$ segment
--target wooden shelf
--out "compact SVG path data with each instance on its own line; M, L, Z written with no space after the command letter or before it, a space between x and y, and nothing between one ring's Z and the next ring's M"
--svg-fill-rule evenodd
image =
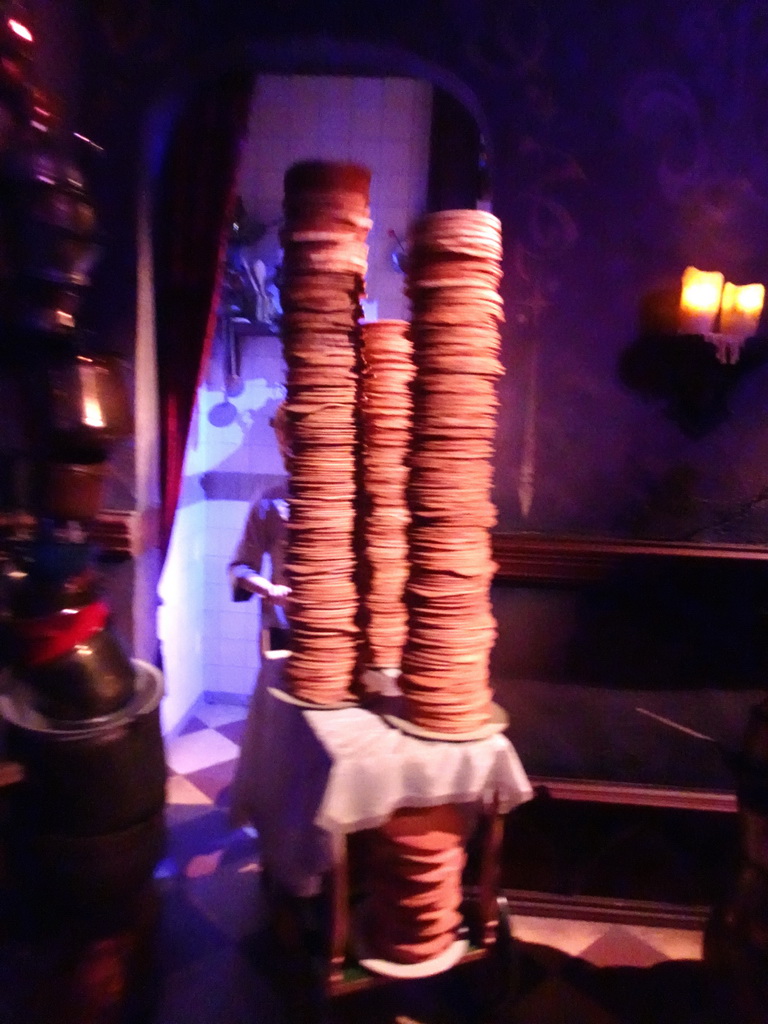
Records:
M103 510L86 529L87 538L99 549L100 557L106 561L121 561L137 557L157 544L159 516L157 508L141 511ZM0 543L14 537L19 537L34 530L36 522L35 518L24 513L0 513ZM74 526L73 539L78 527Z

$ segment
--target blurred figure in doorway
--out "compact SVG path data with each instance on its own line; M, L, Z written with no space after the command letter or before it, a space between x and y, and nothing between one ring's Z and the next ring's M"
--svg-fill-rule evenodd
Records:
M231 817L235 825L253 824L256 817L255 804L258 798L258 759L261 746L258 736L265 724L267 687L281 684L283 663L289 648L288 622L285 609L290 593L285 580L285 560L289 511L287 479L257 497L250 508L241 537L228 567L228 573L234 601L246 601L256 594L261 600L261 665L252 696L238 764L232 786ZM285 464L289 455L287 414L284 401L276 410L271 420L282 459Z

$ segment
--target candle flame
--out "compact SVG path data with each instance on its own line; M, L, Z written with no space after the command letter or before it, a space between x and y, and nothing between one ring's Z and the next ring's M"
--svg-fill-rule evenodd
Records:
M729 282L724 286L721 313L721 329L724 334L740 338L744 340L756 333L762 311L765 291L764 286L760 284L753 284L742 286L737 286Z
M703 281L696 281L686 287L684 294L684 303L689 307L701 309L708 309L712 307L717 300L719 293L718 289L713 284Z
M718 310L723 289L724 275L719 272L705 272L689 265L683 274L680 304L680 328L685 333L699 334L711 332Z
M736 289L736 297L735 306L742 312L752 314L760 314L763 308L765 293L765 287L761 284L750 284Z
M681 299L681 305L689 309L704 312L717 312L723 287L723 275L717 272L704 272L690 266L685 272L683 279L683 287Z

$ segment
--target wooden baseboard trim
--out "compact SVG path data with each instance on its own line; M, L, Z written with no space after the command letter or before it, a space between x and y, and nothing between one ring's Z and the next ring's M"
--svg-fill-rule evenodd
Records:
M506 898L512 912L513 925L515 916L549 917L570 920L602 921L628 925L640 925L698 931L703 929L710 916L711 908L704 906L687 905L628 899L613 899L584 896L573 896L503 888L501 892Z
M640 784L619 783L597 780L574 780L554 778L541 778L531 776L530 780L536 793L553 799L653 807L720 813L735 813L738 807L735 793L678 788Z
M240 706L248 707L250 703L250 695L246 694L214 690L205 690L203 694L204 701L209 704L216 704Z
M24 776L24 770L22 765L16 762L7 760L0 760L0 788L15 784L23 780Z

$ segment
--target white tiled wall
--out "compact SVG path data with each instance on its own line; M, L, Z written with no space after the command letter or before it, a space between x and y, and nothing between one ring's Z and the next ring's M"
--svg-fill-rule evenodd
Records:
M238 541L248 512L249 500L213 500L205 501L203 592L204 690L245 695L251 692L258 667L259 605L256 600L238 603L232 601L225 570ZM238 473L246 479L244 489L255 498L259 490L247 484L252 476L267 474L283 475L284 469L269 421L272 412L284 394L285 371L279 339L274 337L254 337L243 340L241 352L242 394L231 396L230 401L237 409L237 416L230 427L215 427L209 422L208 411L222 399L214 366L198 396L207 468L209 472Z
M161 603L158 609L158 633L161 645L166 691L161 710L164 731L172 729L183 717L204 689L202 609L202 556L205 540L204 519L204 503L198 502L179 509L176 515L171 541L159 587Z
M391 263L392 230L404 240L409 222L423 211L426 192L431 110L431 87L426 83L399 78L383 79L341 77L265 76L258 78L251 114L249 137L243 152L238 190L249 214L270 227L253 252L264 260L270 275L279 260L278 226L283 198L283 172L299 159L320 158L361 162L372 170L371 203L374 226L369 239L368 297L375 302L378 318L408 317L402 276ZM249 507L246 500L200 500L180 516L171 583L167 569L163 587L182 608L175 623L167 598L163 610L166 634L180 644L180 654L165 654L168 689L217 691L245 696L251 692L258 667L259 610L256 601L235 604L230 600L225 567L237 542ZM184 471L191 481L201 473L242 474L248 482L256 474L277 474L283 471L268 419L282 395L284 370L278 338L248 338L242 346L243 392L228 399L237 409L231 425L216 427L211 422L211 411L224 400L221 346L217 344L199 398ZM200 649L201 658L193 665L191 652Z

